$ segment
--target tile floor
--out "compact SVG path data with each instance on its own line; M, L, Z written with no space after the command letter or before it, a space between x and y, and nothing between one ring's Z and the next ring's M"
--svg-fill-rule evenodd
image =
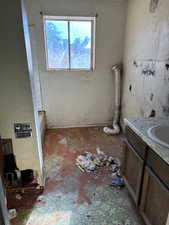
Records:
M106 168L101 168L97 171L90 173L82 173L75 165L75 160L78 155L86 151L95 152L97 146L107 154L118 158L122 161L123 155L121 137L119 136L107 136L102 132L102 128L73 128L69 129L46 130L45 143L44 153L46 173L47 178L44 192L40 199L35 201L34 205L30 207L23 207L18 211L18 215L12 222L13 225L144 225L137 212L129 196L126 188L120 189L114 188L110 186L111 182L111 172Z

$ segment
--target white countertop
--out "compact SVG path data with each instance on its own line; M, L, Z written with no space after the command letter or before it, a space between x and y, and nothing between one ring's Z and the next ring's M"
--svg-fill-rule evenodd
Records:
M153 118L134 118L124 119L124 121L125 125L129 126L148 146L152 149L168 164L169 164L169 148L164 147L154 141L148 137L147 130L151 127L159 125L168 125L169 127L169 117L157 117Z

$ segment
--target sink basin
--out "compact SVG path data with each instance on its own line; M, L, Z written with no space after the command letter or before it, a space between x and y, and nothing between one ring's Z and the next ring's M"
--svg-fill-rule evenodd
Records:
M148 132L148 136L157 143L165 147L169 148L169 126L161 125L160 126L156 126L149 128L147 132Z

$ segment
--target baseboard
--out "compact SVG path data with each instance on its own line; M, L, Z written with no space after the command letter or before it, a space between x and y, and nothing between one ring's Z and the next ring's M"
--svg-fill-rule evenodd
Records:
M108 122L99 123L95 123L89 124L91 123L77 124L65 124L61 126L53 125L54 126L48 125L47 124L47 129L51 129L66 128L76 128L80 127L78 128L83 127L101 127L108 126L112 125L112 121L108 121Z

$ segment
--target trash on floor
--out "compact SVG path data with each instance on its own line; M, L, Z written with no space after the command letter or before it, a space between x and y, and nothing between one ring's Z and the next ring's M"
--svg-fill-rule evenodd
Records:
M15 197L16 199L21 200L22 198L23 197L19 194L16 194Z
M92 171L96 169L96 164L94 162L94 158L92 154L93 153L87 152L83 155L79 155L76 160L76 164L84 173L85 171L88 172Z
M124 186L124 182L122 177L117 175L112 178L112 182L111 186L119 187L123 187Z
M16 209L10 209L8 210L9 218L10 220L14 219L17 215Z
M41 196L37 196L39 197L35 200L38 202L46 203L44 202L46 202L45 197L44 195L39 195Z
M90 152L86 152L83 154L78 156L75 163L78 168L83 172L91 172L99 168L100 167L105 167L103 166L109 167L109 169L112 174L112 183L111 185L120 187L124 186L124 184L123 179L122 179L120 170L121 164L119 159L118 158L114 158L111 156L106 155L106 154L97 147L96 149L96 153L94 154Z
M59 141L59 144L66 145L67 145L67 139L65 137L63 138Z

